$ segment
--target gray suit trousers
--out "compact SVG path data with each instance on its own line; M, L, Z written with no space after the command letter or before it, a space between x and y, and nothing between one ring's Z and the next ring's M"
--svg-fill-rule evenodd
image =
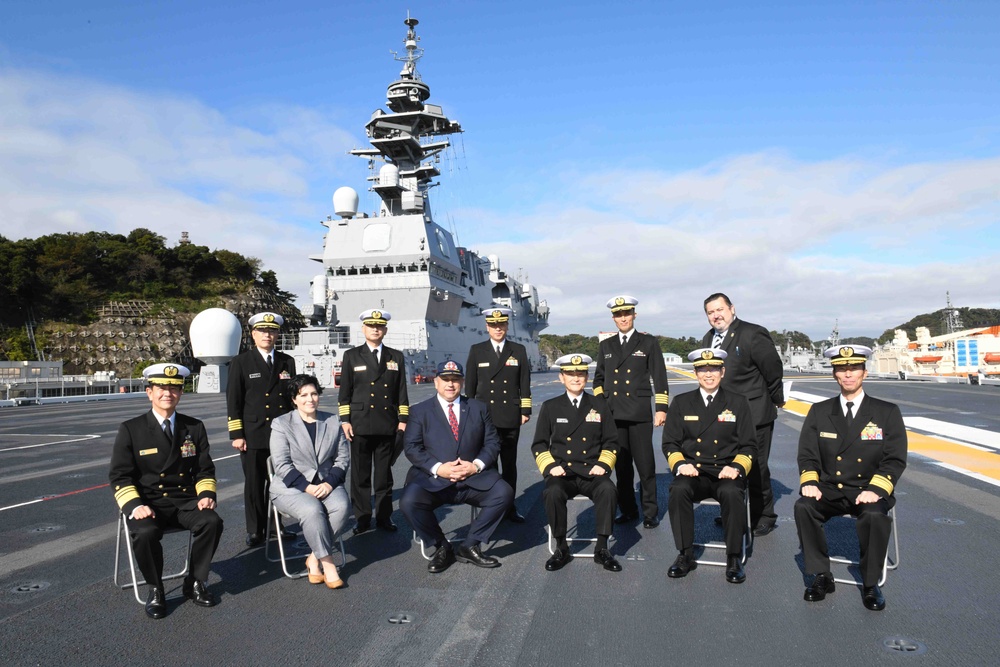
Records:
M334 540L342 532L350 513L350 502L345 488L342 484L336 488L324 499L320 500L305 492L276 495L273 501L279 512L294 517L300 524L305 539L316 557L321 558L331 555L334 550Z

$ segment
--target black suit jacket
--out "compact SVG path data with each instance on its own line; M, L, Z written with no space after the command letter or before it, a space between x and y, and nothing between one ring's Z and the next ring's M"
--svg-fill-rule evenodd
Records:
M617 462L617 430L612 414L605 401L597 400L585 391L581 397L579 407L574 408L567 394L562 394L544 402L539 413L532 449L537 466L545 478L554 466L562 466L567 474L588 479L592 477L590 470L595 465L601 466L610 474Z
M120 425L113 447L110 465L109 481L120 510L127 516L137 507L143 505L166 509L195 509L200 498L216 498L215 469L209 451L209 444L203 422L180 413L176 413L173 443L168 441L152 410L143 415L126 421Z
M404 357L402 353L383 344L377 365L366 343L346 351L343 358L338 401L341 423L351 423L354 434L363 435L394 435L398 428L398 424L407 422L409 410Z
M501 355L497 357L493 341L489 340L472 345L467 359L465 388L466 394L487 404L495 425L501 428L520 428L522 416L530 416L532 409L530 386L530 369L525 346L506 340Z
M414 406L404 433L405 454L412 464L407 477L407 484L416 483L430 491L440 491L452 485L450 480L433 476L430 471L436 464L453 461L458 458L471 462L478 459L484 464L483 470L457 483L482 491L490 489L500 478L496 465L499 449L499 438L486 405L480 401L462 398L459 404L459 437L456 442L447 418L436 395Z
M848 428L838 397L814 404L807 415L799 437L798 460L800 471L800 487L811 483L819 486L824 496L832 498L845 497L853 501L865 489L889 500L890 508L894 503L893 492L906 466L907 448L907 436L900 410L897 405L866 395L857 410L852 427Z
M228 433L230 440L242 438L246 439L248 449L269 449L272 420L294 408L286 392L287 382L296 374L295 363L293 357L274 350L273 370L269 371L266 363L258 350L254 348L236 356L230 361L227 391Z
M741 394L748 399L756 426L773 422L777 417L776 405L785 403L782 384L783 374L782 364L769 333L764 327L734 318L721 347L729 355L723 364L726 370L721 386L731 392ZM715 331L711 328L702 339L702 347L711 347Z
M685 463L694 464L701 474L707 474L717 478L720 471L728 465L735 465L746 475L752 467L752 462L756 454L756 431L750 406L746 398L720 388L713 399L711 406L706 406L699 390L690 391L675 397L663 428L662 447L672 473L676 473L677 467Z
M623 350L619 333L602 341L600 345L593 382L594 396L603 397L608 401L614 419L638 422L651 422L653 417L649 399L655 395L656 411L666 411L669 400L668 380L662 353L656 337L633 330ZM649 386L652 379L653 389Z

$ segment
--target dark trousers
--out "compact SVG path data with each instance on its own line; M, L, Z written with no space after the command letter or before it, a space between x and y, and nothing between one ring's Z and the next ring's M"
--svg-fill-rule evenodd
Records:
M734 556L741 554L743 537L747 529L747 523L744 494L746 490L745 478L729 479L718 479L702 473L695 477L676 475L669 489L668 512L676 547L680 552L694 547L694 503L710 497L718 501L720 505L727 555Z
M748 474L748 485L750 497L750 505L751 527L755 528L759 525L772 525L778 520L774 508L774 498L771 485L771 477L769 467L769 457L774 426L774 421L756 427L757 454L754 458L753 464Z
M375 499L374 510L376 521L383 522L389 521L392 513L392 496L393 480L391 465L396 435L360 435L355 432L350 446L351 454L351 489L350 493L357 522L370 522L373 512L372 500L373 474L374 467L374 487Z
M502 479L516 492L517 473L516 458L520 431L520 427L508 428L504 428L496 427L500 441L499 466Z
M585 495L594 502L595 512L595 529L598 536L608 536L612 533L614 516L617 500L617 491L615 485L608 476L595 476L590 479L568 475L563 477L549 476L545 481L545 487L543 491L543 500L552 534L561 548L566 546L567 520L567 501L577 495Z
M617 479L618 501L622 514L633 516L638 514L638 510L634 488L633 461L639 477L642 514L645 519L657 519L659 512L657 500L655 461L652 443L653 422L635 422L615 420L618 434L618 453L615 471Z
M891 533L892 520L888 515L890 506L887 500L881 499L875 503L857 504L847 498L830 499L825 495L819 500L801 496L795 503L794 512L797 531L802 546L806 575L830 572L830 561L824 525L830 518L847 514L856 518L856 528L860 549L860 567L864 587L875 586L881 575Z
M247 533L259 535L263 535L267 525L267 501L269 485L266 462L270 454L269 449L248 449L240 454L240 458L245 480L244 493L245 514Z
M481 511L471 525L463 546L471 547L483 542L488 542L513 502L513 489L500 478L490 489L483 491L472 488L461 482L451 484L443 490L430 491L415 482L405 485L400 501L400 509L425 545L442 545L447 541L433 510L441 506L464 504L480 507Z
M190 557L190 577L202 581L207 581L212 559L220 541L223 530L223 519L213 510L179 510L154 507L155 516L141 520L127 519L126 523L138 567L147 583L162 589L163 553L161 541L165 530L170 529L191 530L193 538Z

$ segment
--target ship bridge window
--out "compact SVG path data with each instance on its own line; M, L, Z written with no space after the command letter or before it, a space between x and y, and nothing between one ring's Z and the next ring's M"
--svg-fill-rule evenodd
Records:
M390 274L395 272L395 268L390 265L386 265L388 266L384 267L384 272Z
M369 268L367 267L363 267L357 272L361 275L367 275L371 272Z
M358 275L358 270L354 267L352 267L347 271L347 275Z
M435 228L435 233L441 254L445 257L451 257L450 249L450 245L443 231L439 228Z
M371 270L371 273L376 274L381 274L382 272L382 267L378 266L374 266Z
M408 272L417 272L418 270L418 266L414 263L407 267Z
M342 268L337 268L334 273L338 276L343 276L347 274L347 272L344 268L340 267Z

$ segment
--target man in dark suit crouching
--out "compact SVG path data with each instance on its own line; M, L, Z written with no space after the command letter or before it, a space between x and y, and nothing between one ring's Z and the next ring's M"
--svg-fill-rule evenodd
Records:
M479 545L489 539L513 503L513 490L499 475L496 464L499 451L499 439L486 405L480 401L460 397L464 382L463 367L455 361L448 361L438 365L435 383L437 395L412 407L405 433L405 454L412 464L400 502L400 508L424 543L434 545L436 550L428 566L430 573L442 573L456 560L487 568L499 567L499 561L482 553ZM468 504L482 509L471 525L468 535L457 550L448 542L433 511L444 504Z

